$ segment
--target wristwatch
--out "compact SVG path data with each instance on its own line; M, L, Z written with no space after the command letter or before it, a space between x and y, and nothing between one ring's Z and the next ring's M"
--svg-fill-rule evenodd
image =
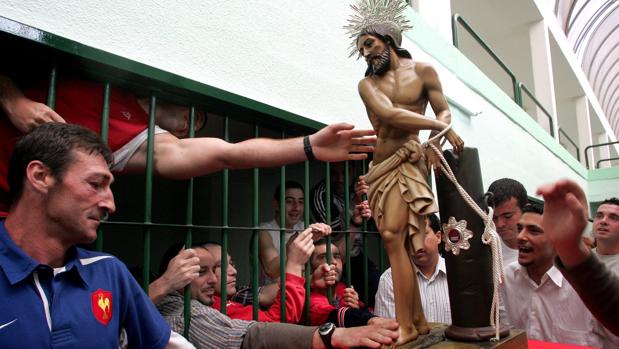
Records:
M336 327L333 323L329 322L326 323L319 327L318 331L321 338L324 344L326 349L332 349L333 347L331 343L331 338L336 328Z

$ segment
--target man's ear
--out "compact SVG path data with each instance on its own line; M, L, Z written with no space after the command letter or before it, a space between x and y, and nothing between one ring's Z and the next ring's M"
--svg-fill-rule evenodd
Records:
M442 239L442 232L440 229L439 231L435 233L435 235L437 239L437 245L439 245L441 243Z
M33 160L27 165L25 173L27 183L36 191L42 193L47 193L50 187L54 184L55 180L51 172L50 168L38 160Z

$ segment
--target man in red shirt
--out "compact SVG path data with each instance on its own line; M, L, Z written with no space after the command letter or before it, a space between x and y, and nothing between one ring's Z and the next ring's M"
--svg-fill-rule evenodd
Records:
M177 109L167 113L165 108L158 108L156 121L174 129L171 133L161 130L155 130L154 149L154 174L171 179L184 179L202 175L228 168L235 169L277 166L315 158L322 161L360 160L368 156L362 152L372 151L375 138L363 136L373 135L373 131L353 130L354 126L342 123L330 125L309 136L277 140L261 138L250 139L232 144L218 138L203 137L188 139L179 139L178 135L187 133L187 108L178 107L185 111L179 115ZM57 82L55 112L43 104L48 91L43 87L28 89L23 92L7 77L0 75L0 106L6 117L0 115L0 216L6 216L10 203L9 189L6 180L8 161L17 138L41 124L47 122L66 122L80 124L96 132L100 130L100 113L103 97L103 84L72 77L60 77ZM111 89L109 145L115 155L113 170L125 172L143 172L146 166L147 146L146 138L147 120L147 103L141 102L133 95L118 89Z
M303 269L314 249L312 236L314 232L320 232L322 236L330 234L331 230L330 226L322 223L315 223L297 235L291 237L287 245L286 254L286 263L285 267L286 273L285 291L286 297L286 321L292 323L298 323L301 319L305 298L305 280L303 276ZM228 255L226 298L227 298L226 311L227 315L233 319L249 320L253 319L253 306L242 304L229 299L236 293L236 270L230 254ZM260 310L258 314L258 321L269 322L279 322L281 318L280 288L273 304L266 310ZM218 286L221 282L221 245L210 243L203 246L215 257L215 272ZM220 309L221 303L221 289L217 286L213 300L212 308Z
M315 248L310 260L314 279L312 283L312 287L310 295L310 325L320 325L330 321L339 327L351 327L362 326L378 322L383 321L383 318L377 317L363 307L359 300L359 296L353 287L348 287L341 280L343 262L339 249L335 244L331 243L331 251L332 255L331 264L327 264L326 251L327 246L326 239L322 239L315 242ZM327 296L327 288L335 284L335 290L334 299L329 300Z

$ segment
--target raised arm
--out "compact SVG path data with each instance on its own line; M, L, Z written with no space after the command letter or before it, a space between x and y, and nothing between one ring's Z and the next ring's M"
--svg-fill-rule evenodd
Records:
M228 143L221 139L207 137L188 139L180 139L170 134L159 134L155 136L154 158L155 173L161 176L174 179L183 179L215 172L226 168L239 169L258 167L273 167L303 161L307 159L304 149L303 137L280 139L255 138L236 143ZM353 130L353 125L341 123L330 125L309 136L310 143L314 157L319 160L326 161L360 160L367 157L366 152L372 152L376 141L372 130ZM145 141L128 162L125 171L140 172L145 169L147 145Z
M4 75L0 74L0 106L11 122L20 132L27 133L31 131L37 126L47 122L64 122L66 121L45 104L33 101L26 97L10 78Z
M275 247L271 236L268 231L259 231L259 257L261 265L266 274L271 278L274 279L279 277L280 269L279 256L279 252Z

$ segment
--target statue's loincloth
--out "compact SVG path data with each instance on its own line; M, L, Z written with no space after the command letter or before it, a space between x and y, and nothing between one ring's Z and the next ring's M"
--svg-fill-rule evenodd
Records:
M428 172L422 147L417 141L410 140L399 148L394 154L377 165L371 164L365 180L369 186L368 195L369 204L374 218L380 230L384 216L384 210L387 194L394 186L398 186L402 203L408 205L409 210L408 219L408 230L409 236L419 231L424 223L424 216L438 211L433 194L428 184Z

